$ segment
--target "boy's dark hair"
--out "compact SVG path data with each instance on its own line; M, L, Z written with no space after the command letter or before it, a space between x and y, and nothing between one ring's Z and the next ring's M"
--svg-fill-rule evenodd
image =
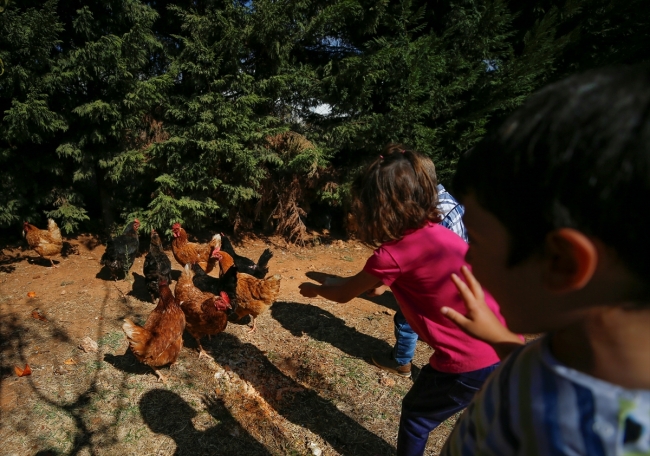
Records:
M381 156L369 165L355 180L352 187L353 202L352 209L359 227L358 234L363 241L374 246L393 240L400 239L406 230L421 228L427 221L440 222L440 212L437 208L438 196L436 188L437 182L434 163L427 157L414 151L404 149L400 144L390 144L384 150Z
M461 196L472 192L481 206L493 214L505 225L511 237L510 264L515 265L543 247L547 232L564 227L570 227L597 238L614 249L627 267L642 279L650 279L650 234L650 219L647 204L650 199L650 71L646 65L598 70L570 77L547 87L534 94L496 131L488 135L460 160L453 187Z

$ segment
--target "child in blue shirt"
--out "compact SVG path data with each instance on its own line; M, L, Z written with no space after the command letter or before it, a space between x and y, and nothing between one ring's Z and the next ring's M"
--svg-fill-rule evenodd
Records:
M571 77L537 92L495 132L487 136L460 161L454 187L466 210L464 220L471 244L466 256L475 277L465 268L462 272L468 285L455 276L451 276L468 306L465 315L446 307L440 311L470 334L493 345L504 360L458 421L441 455L543 455L650 455L650 217L647 205L650 200L650 70L647 66L599 70ZM506 330L485 305L480 282L496 299L509 326ZM546 334L525 346L513 332Z

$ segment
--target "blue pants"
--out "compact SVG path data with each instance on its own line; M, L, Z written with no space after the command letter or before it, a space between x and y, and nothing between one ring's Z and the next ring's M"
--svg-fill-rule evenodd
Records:
M393 351L393 355L397 363L400 365L408 364L413 358L415 352L416 344L418 337L416 334L407 322L401 310L399 308L394 316L395 334L396 342Z
M428 364L424 366L413 385L403 400L398 436L397 449L397 456L421 456L424 452L429 433L445 420L466 407L492 371L498 367L498 363L482 369L460 374L443 373L434 369Z

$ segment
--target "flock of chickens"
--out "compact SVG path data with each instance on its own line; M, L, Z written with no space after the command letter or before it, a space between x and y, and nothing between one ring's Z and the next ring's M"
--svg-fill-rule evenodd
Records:
M277 275L266 278L268 271L268 263L274 254L267 248L256 262L237 254L226 236L217 234L207 243L189 243L186 231L177 223L172 226L173 237L172 248L174 258L184 267L172 294L170 287L172 267L171 262L163 250L161 238L155 230L151 230L151 243L143 265L143 274L153 302L157 304L142 327L126 318L123 328L132 351L139 361L153 368L161 381L167 380L157 368L176 363L183 344L182 336L185 329L196 339L199 350L199 358L207 355L200 342L203 337L215 335L225 330L230 314L240 319L249 314L253 318L251 331L255 331L255 318L272 305L279 293L281 276ZM127 225L122 234L109 240L100 262L109 269L113 278L128 275L139 249L138 229L141 223L136 219ZM59 228L53 220L49 218L47 230L42 230L26 222L23 226L24 235L29 245L42 257L50 260L52 267L57 267L51 258L61 253L63 242ZM218 266L219 278L208 274Z

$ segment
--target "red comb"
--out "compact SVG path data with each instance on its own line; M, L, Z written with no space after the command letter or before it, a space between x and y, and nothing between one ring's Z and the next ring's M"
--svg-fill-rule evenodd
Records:
M180 223L175 223L174 225L173 223L172 229L181 228L181 227Z
M228 304L230 305L230 299L226 292L225 291L221 291L220 294L221 298Z

